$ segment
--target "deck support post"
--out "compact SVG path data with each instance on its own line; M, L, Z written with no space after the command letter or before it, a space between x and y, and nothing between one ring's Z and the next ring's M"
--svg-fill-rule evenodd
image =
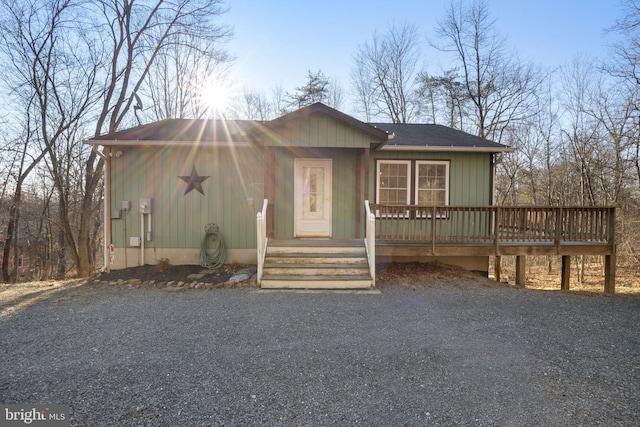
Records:
M524 287L526 283L526 258L524 255L516 256L516 264L515 268L516 272L516 285L519 286Z
M496 282L500 282L501 280L501 258L500 256L496 256L495 259L495 278Z
M605 279L604 286L604 292L610 294L615 294L615 285L616 263L616 257L615 253L610 255L605 255L604 272Z
M570 279L571 261L571 257L567 255L562 255L561 278L561 290L569 290L570 286Z

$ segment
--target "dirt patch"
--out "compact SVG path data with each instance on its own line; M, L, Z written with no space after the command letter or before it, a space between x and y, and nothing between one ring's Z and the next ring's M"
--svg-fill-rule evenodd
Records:
M247 266L236 264L228 264L216 270L209 270L199 265L170 265L165 268L158 268L158 266L150 265L140 266L100 273L95 280L104 281L112 281L138 279L145 281L165 282L174 281L186 281L188 276L195 274L200 274L206 270L207 272L207 281L217 283L227 281L233 274Z
M413 288L429 286L453 285L457 287L476 286L480 285L493 287L500 286L509 286L504 283L498 283L489 279L481 274L463 269L459 267L453 266L435 261L437 262L421 263L417 262L407 263L398 263L376 264L376 287L400 286Z

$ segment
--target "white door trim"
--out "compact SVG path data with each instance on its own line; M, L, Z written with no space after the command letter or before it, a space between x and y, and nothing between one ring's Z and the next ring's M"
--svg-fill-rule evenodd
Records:
M331 237L332 233L332 159L322 159L294 158L294 237ZM304 218L303 207L303 203L305 199L309 194L305 189L303 173L305 167L322 167L324 170L324 178L322 192L322 200L319 207L323 211L318 213L318 217L314 218Z

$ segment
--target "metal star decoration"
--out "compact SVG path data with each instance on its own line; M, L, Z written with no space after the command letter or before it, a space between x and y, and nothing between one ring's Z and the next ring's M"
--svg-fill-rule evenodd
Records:
M187 186L185 190L184 195L188 194L188 193L194 189L204 195L202 184L206 179L210 178L210 176L199 176L196 170L195 165L193 165L190 176L179 176L177 177L187 183Z

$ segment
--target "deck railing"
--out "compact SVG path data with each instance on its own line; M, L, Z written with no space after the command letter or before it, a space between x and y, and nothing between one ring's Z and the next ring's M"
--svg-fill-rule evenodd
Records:
M263 273L264 261L266 256L266 252L268 240L266 231L268 199L264 199L262 211L256 214L257 228L257 276L257 283L260 284Z
M389 241L420 242L434 244L439 243L480 244L545 243L558 245L564 243L582 243L615 244L615 207L550 207L528 206L431 206L371 204L370 208L376 219L375 231L377 239Z

